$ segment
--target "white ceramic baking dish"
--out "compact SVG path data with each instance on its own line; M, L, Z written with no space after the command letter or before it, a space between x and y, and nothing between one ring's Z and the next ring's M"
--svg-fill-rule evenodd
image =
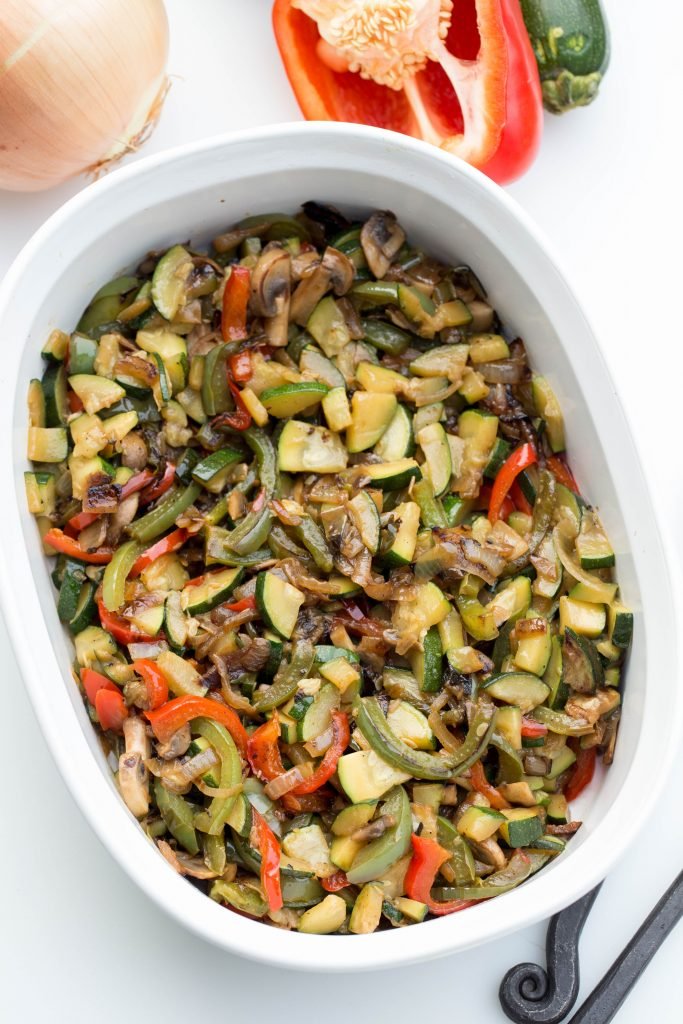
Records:
M262 129L194 144L138 162L94 184L66 204L37 233L17 259L0 290L2 425L2 602L12 641L41 726L68 787L102 842L144 892L195 933L229 950L276 965L305 969L338 970L395 966L464 949L552 914L597 884L627 847L669 764L681 717L674 600L652 505L621 405L588 323L532 223L505 193L476 172L431 147L392 133L349 125L297 124ZM377 207L393 209L414 241L447 260L470 263L485 284L500 315L526 342L533 365L549 377L563 404L573 467L585 494L598 506L618 555L618 574L626 603L635 610L635 637L627 675L626 699L614 765L594 783L578 809L586 822L564 855L520 888L466 912L412 927L363 936L307 936L267 927L224 910L177 875L146 838L120 798L70 672L71 642L58 621L49 569L25 503L26 389L30 378L41 374L40 346L53 326L69 329L98 285L134 264L146 250L188 238L201 242L246 214L277 209L293 211L309 197L362 213Z

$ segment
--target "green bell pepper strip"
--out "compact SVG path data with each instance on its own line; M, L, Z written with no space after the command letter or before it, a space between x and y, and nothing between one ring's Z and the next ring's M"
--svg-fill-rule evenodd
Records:
M207 718L196 718L192 724L192 730L205 738L217 752L221 762L221 767L219 783L220 788L235 788L241 783L242 775L240 755L234 742L226 728ZM231 797L215 797L208 808L209 824L207 831L209 835L220 835L237 797L237 792Z
M577 736L588 735L594 731L593 726L585 719L574 718L559 711L553 710L544 706L540 706L535 708L530 717L547 726L550 731L562 735Z
M201 486L193 482L184 489L174 488L167 493L149 513L132 523L128 530L133 538L143 544L148 543L172 527L177 519L199 496L202 492Z
M239 555L230 549L228 542L230 531L218 526L208 526L205 530L205 560L207 565L218 564L234 567L242 566L247 567L255 566L272 558L272 554L270 548L261 548L244 555Z
M350 869L346 872L348 881L352 884L361 884L381 877L393 864L407 853L410 847L410 839L412 831L412 818L409 799L402 786L396 786L388 795L382 807L382 814L390 816L395 820L396 824L390 828L381 836L363 847L354 859Z
M233 408L233 402L228 383L227 364L228 346L220 343L207 354L205 362L201 393L204 410L208 417L212 417Z
M127 578L133 566L144 549L143 545L134 540L130 540L118 547L105 570L102 583L102 597L104 604L108 611L115 612L125 603L125 586Z
M520 781L524 775L524 769L520 756L505 737L495 731L491 738L491 745L497 749L499 758L499 765L500 781L504 783L508 783Z
M289 663L281 666L269 688L256 694L253 703L254 708L262 713L273 710L293 697L301 680L307 677L314 663L315 652L312 644L306 640L295 641Z
M329 574L333 568L333 557L323 532L309 515L302 517L301 522L292 528L294 535L301 541L312 557L317 567Z
M281 889L284 906L294 909L303 909L318 903L327 895L316 877L304 878L297 878L284 875L281 878Z
M209 893L211 899L220 903L227 903L239 911L254 917L264 917L268 911L268 905L256 888L243 882L226 882L220 878L212 883Z
M447 518L440 500L435 497L431 483L424 478L415 483L413 487L412 496L420 508L421 520L424 527L429 529L435 527L448 528Z
M372 306L384 306L388 304L398 305L398 283L379 280L364 282L355 286L351 289L350 296L361 309Z
M456 752L443 756L412 749L399 739L391 729L376 697L358 698L354 704L353 711L358 727L374 751L385 761L400 771L404 771L417 778L439 781L444 781L461 774L483 755L489 744L495 723L496 709L493 704L480 702L472 719L466 738Z
M367 318L361 318L361 325L364 332L364 339L381 351L396 355L403 353L411 344L412 336L405 331L388 322Z
M192 855L199 853L199 844L197 834L193 824L193 811L191 805L181 796L167 790L163 785L161 780L157 778L154 783L154 790L155 800L160 813L168 829L177 841Z
M548 857L544 855L535 854L516 849L505 868L489 876L479 885L468 885L437 887L433 889L434 898L439 902L453 899L460 900L483 900L495 897L514 888L524 881L547 861Z
M227 853L224 838L222 834L218 835L206 834L203 838L203 850L206 861L208 865L212 870L221 875L225 872L227 865Z
M257 511L250 511L230 534L228 544L231 549L241 555L248 554L264 544L270 530L272 515L267 504L275 494L278 484L278 474L275 450L268 436L258 428L251 427L242 432L242 436L254 453L258 467L258 475L265 499L262 507Z
M449 864L454 872L456 885L464 885L475 880L476 874L476 867L473 854L469 846L450 820L439 816L437 820L437 836L439 844L451 853Z
M544 468L539 474L537 491L533 511L531 534L528 541L530 554L534 553L551 527L555 505L555 497L556 481L554 475Z
M304 565L312 563L305 549L296 544L286 531L277 523L272 528L269 534L267 542L271 553L276 559L282 559L290 557L294 557L302 560Z

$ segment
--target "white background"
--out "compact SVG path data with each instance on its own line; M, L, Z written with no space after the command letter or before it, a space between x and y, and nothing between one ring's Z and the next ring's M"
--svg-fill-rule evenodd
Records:
M4 629L0 623L3 729L2 763L9 772L0 819L0 1020L90 1022L208 1020L260 1020L391 1021L404 1024L430 1016L492 1024L505 1021L496 998L504 971L521 960L543 961L545 926L537 926L459 956L400 971L331 978L272 970L232 957L201 942L167 918L138 891L94 838L59 778L36 725ZM559 119L547 115L542 154L526 177L509 190L542 226L596 329L636 436L677 573L682 557L679 522L683 489L680 453L683 364L681 329L681 210L675 136L680 136L680 45L683 17L675 0L605 0L612 27L613 62L596 105ZM143 154L227 130L300 117L273 44L267 0L167 0L171 29L170 71L174 81L158 128ZM682 755L675 771L635 845L604 884L581 942L582 998L586 996L683 865ZM670 1023L682 1019L675 978L683 955L683 929L677 928L616 1017L617 1024ZM0 194L0 274L32 232L62 202L85 184L82 180L39 195ZM644 816L652 809L633 806L634 815ZM2 338L2 345L20 344L21 339ZM672 672L671 687L682 685Z

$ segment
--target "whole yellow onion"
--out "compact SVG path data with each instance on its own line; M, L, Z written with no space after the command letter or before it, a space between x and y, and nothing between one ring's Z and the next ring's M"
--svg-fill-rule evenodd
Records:
M165 69L168 50L168 24L162 0L0 0L0 188L21 191L46 189L84 170L96 172L143 142L156 122L166 91Z

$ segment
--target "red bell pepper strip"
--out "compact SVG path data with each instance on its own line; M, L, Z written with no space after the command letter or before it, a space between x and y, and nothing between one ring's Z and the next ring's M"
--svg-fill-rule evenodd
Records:
M141 493L140 497L141 503L148 504L155 501L168 491L174 483L176 467L171 461L167 462L162 475L158 481L145 488Z
M125 645L133 643L146 642L150 642L151 637L147 634L134 630L126 619L111 611L106 608L102 599L98 599L97 603L100 620L102 628L111 634L118 643Z
M534 739L545 737L548 732L548 727L544 724L527 717L522 717L521 735L523 738Z
M326 878L321 879L322 888L329 893L333 893L349 886L350 884L345 872L341 870Z
M514 180L527 170L539 146L543 121L541 90L535 58L517 0L456 0L451 15L441 12L441 27L449 26L445 39L440 38L436 13L431 33L423 23L418 36L398 33L398 54L380 63L375 59L384 42L379 29L363 17L363 5L358 3L356 40L338 40L330 21L336 5L329 3L330 13L322 28L328 38L322 39L318 23L287 0L274 0L273 19L275 35L290 83L305 117L310 120L332 120L370 124L422 138L468 161L502 184ZM423 67L415 74L404 73L401 57L424 58ZM366 77L348 69L358 65Z
M552 455L547 458L546 463L548 470L549 468L558 481L574 493L579 494L580 490L571 470L565 461L557 455Z
M132 494L143 489L155 476L154 472L148 469L146 469L141 472L131 477L121 488L120 500L122 501ZM66 531L70 534L76 535L82 530L96 521L101 518L101 514L88 512L79 512L66 523Z
M579 747L577 751L577 758L572 768L571 774L564 790L565 798L569 801L575 800L591 782L594 774L597 756L595 747L584 749Z
M231 412L224 412L219 414L212 420L212 424L217 427L226 426L239 431L246 430L251 424L252 418L242 399L240 390L232 380L228 377L228 385L234 398L235 406L235 410Z
M188 536L187 530L180 528L173 531L144 551L135 562L129 574L132 579L139 576L141 572L161 556L177 551L182 547Z
M460 911L473 905L478 901L454 900L439 902L432 899L431 890L437 873L442 865L451 858L451 854L432 839L413 835L411 837L413 848L413 855L405 876L404 886L407 896L426 905L432 914L440 916Z
M102 674L90 668L85 668L81 670L81 681L89 702L94 706L97 693L102 689L115 690L119 690L112 681Z
M69 409L72 414L81 412L85 409L83 403L80 397L73 391L69 389L67 398L68 400Z
M254 774L263 781L271 781L285 772L278 745L278 741L280 734L279 716L275 713L272 718L256 729L249 737L247 743L247 758Z
M291 791L295 796L312 793L316 791L330 779L336 770L337 764L349 743L350 732L347 714L340 711L332 713L332 723L333 739L317 769L306 779Z
M276 911L282 908L283 902L280 880L280 868L281 852L277 838L262 816L256 809L252 809L254 823L261 860L261 882L270 911Z
M527 515L533 515L533 506L527 499L521 489L518 482L516 480L511 486L509 496L513 503L516 510L524 513Z
M481 486L476 502L477 509L488 509L490 502L492 488L491 484L486 483ZM501 507L499 518L506 520L511 513L515 510L515 505L510 497L506 496Z
M140 659L132 662L132 667L137 674L141 676L146 686L151 710L157 709L168 701L168 685L162 670L150 659Z
M231 378L237 383L247 383L251 378L253 373L251 357L251 353L246 349L229 357L229 370Z
M256 600L254 594L238 601L222 606L231 612L239 612L249 610L254 610L256 607Z
M128 716L129 712L122 694L115 686L114 690L102 688L97 691L95 698L95 708L102 730L109 731L121 732L123 723Z
M524 443L512 452L500 468L493 483L488 518L494 524L501 516L501 511L504 501L513 483L521 472L537 461L537 457L533 445Z
M230 707L208 698L188 695L174 698L159 708L145 713L158 740L166 743L180 727L198 717L208 717L220 723L228 730L236 744L242 757L246 759L248 735L238 716Z
M68 536L61 530L57 528L52 528L46 534L43 539L46 544L71 558L92 564L104 565L110 562L113 556L113 551L101 549L93 551L89 551L81 547L77 540Z
M500 793L497 788L490 784L487 779L483 767L482 762L479 760L472 765L470 769L470 780L474 789L488 799L490 806L498 810L511 807L510 805Z
M225 342L238 341L248 338L248 332L246 327L247 311L251 288L250 275L250 270L246 267L234 265L224 287L221 322L222 337Z

